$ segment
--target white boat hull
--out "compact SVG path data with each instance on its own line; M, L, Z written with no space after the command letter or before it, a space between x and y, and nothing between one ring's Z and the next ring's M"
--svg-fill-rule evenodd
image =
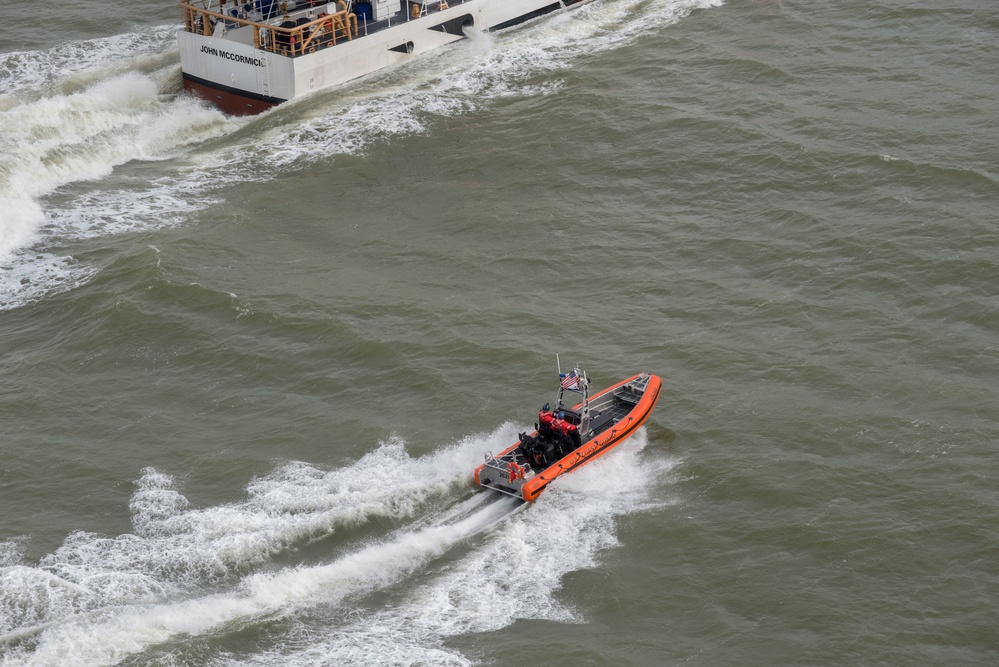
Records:
M254 46L252 28L248 26L226 31L216 29L214 35L206 35L181 28L178 32L181 66L186 89L217 104L226 112L236 114L258 113L277 104L399 64L413 57L442 47L465 38L462 29L495 30L564 6L551 0L466 0L448 8L412 18L402 18L365 35L365 26L360 26L359 35L350 40L341 38L336 44L300 55L283 55Z

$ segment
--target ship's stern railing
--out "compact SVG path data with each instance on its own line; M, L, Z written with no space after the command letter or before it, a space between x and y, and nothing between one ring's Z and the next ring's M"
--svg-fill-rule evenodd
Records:
M228 16L218 12L194 6L187 2L180 2L185 17L184 24L186 32L212 36L220 22L229 29L233 26L252 27L254 48L292 57L314 52L318 49L334 45L341 39L352 40L358 33L357 15L348 11L342 2L335 3L340 9L335 12L317 16L293 26L283 26L257 22L239 17Z

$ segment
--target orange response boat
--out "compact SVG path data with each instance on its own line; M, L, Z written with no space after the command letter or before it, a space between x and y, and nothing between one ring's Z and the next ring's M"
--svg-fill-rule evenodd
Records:
M483 464L474 471L475 482L481 486L528 501L534 501L553 480L604 454L633 434L649 417L660 395L662 379L648 373L640 373L589 397L589 379L577 367L568 374L560 373L560 384L553 409L547 402L539 414L539 420L533 433L520 435L520 440L496 456L487 453ZM563 403L567 391L582 394L582 402L569 409Z

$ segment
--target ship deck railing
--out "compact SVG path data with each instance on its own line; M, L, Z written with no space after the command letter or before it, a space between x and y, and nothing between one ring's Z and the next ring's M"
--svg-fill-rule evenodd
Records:
M299 16L294 26L285 26L251 20L237 16L233 16L181 2L185 17L184 24L187 32L208 36L224 36L233 31L250 29L253 48L287 56L297 56L313 53L319 48L335 45L340 40L349 40L358 35L357 15L347 11L343 3L336 3L340 10L310 19L305 16L308 10L280 16L283 23L291 22L294 15Z
M188 2L178 3L184 11L184 30L191 33L225 38L234 33L247 33L245 39L233 40L251 44L256 49L291 57L306 55L342 42L390 27L395 24L448 9L447 0L437 0L433 2L408 0L406 4L410 12L400 11L381 20L369 22L364 18L359 26L357 15L349 11L342 0L328 2L338 7L338 11L321 16L310 17L319 6L277 15L273 18L258 21L192 5ZM294 26L285 25L294 22Z

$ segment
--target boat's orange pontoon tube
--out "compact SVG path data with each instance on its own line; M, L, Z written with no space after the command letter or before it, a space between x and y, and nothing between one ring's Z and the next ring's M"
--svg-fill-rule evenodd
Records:
M587 394L589 380L575 368L569 375L563 374L553 413L561 417L562 427L553 432L540 421L534 433L521 435L521 439L495 457L487 453L485 463L475 469L474 481L481 486L530 501L534 501L555 478L599 457L632 435L647 420L655 406L661 391L661 378L648 373L638 374L605 389L591 397ZM565 407L562 402L566 389L583 394L583 401L571 408Z

